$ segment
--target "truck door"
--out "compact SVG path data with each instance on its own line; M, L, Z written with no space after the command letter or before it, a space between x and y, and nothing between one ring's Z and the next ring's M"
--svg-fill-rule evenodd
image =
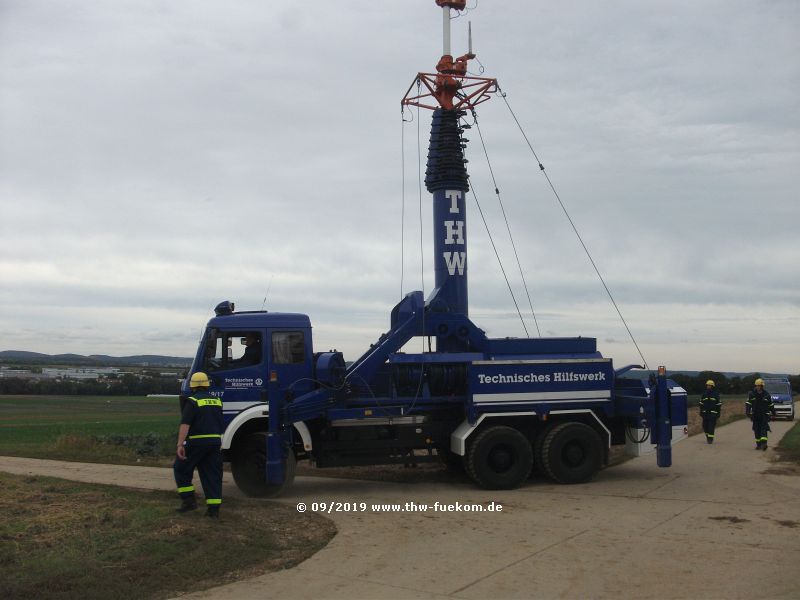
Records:
M265 349L266 330L260 329L234 330L210 329L206 339L205 369L211 381L210 393L222 399L226 424L237 414L248 407L261 402L267 383L267 353Z

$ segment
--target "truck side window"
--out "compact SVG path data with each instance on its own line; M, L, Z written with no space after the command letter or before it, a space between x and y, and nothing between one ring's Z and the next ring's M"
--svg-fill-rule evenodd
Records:
M240 331L230 332L218 333L215 338L209 337L206 347L206 370L211 371L223 369L238 368L260 364L262 358L262 337L260 331Z
M305 354L304 335L302 331L296 331L292 332L274 332L272 335L272 362L275 364L302 364L305 360Z

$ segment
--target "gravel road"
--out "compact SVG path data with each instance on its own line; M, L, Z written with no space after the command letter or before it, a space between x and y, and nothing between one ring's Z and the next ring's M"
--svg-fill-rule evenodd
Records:
M300 476L282 502L314 508L314 503L355 503L360 509L329 513L340 532L325 548L295 568L188 595L181 598L457 598L461 599L546 598L710 598L741 599L797 598L800 583L800 478L796 469L774 468L771 452L754 451L749 421L738 421L718 429L717 442L710 446L698 435L675 445L672 469L657 469L654 456L640 457L603 471L590 485L561 486L535 480L521 489L510 491L483 491L465 482L394 483ZM173 489L169 469L99 465L0 457L0 470L144 488ZM502 512L434 511L435 504L503 505ZM792 424L772 423L771 443L775 444ZM382 511L380 505L396 506L404 512ZM232 483L226 482L226 494L237 495Z

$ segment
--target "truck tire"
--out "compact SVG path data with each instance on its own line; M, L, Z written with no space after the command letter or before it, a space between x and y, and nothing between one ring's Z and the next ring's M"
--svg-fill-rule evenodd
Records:
M603 448L601 438L594 429L584 423L570 422L559 424L550 429L545 436L542 448L543 464L548 475L558 483L567 484L585 483L594 478L602 465Z
M486 489L512 489L520 486L527 480L533 465L533 451L529 441L519 430L506 426L494 426L481 431L469 446L465 462L467 474L480 486Z
M235 453L231 462L231 469L234 480L238 488L246 495L250 497L269 498L275 497L292 484L296 469L296 459L293 451L289 451L284 468L284 481L280 484L267 484L266 479L266 467L267 457L266 453L267 433L259 432L250 435L239 452Z

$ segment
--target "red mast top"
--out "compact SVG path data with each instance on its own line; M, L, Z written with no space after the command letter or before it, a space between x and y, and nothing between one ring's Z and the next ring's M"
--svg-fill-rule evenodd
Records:
M417 106L433 110L440 108L447 110L471 108L489 99L488 94L497 91L496 79L467 76L468 61L476 57L472 52L470 31L470 47L467 53L454 59L450 52L450 9L465 10L467 0L434 0L443 10L443 53L436 66L437 73L420 73L407 91L401 102L402 105ZM415 82L418 87L418 95L409 96ZM427 93L421 93L421 84L427 88ZM435 98L437 105L430 104Z

